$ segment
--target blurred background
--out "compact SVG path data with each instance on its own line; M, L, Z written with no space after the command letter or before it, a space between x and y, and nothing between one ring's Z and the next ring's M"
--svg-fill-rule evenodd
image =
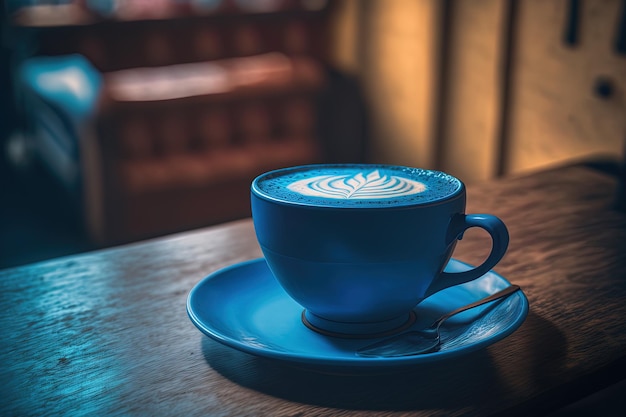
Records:
M102 0L6 0L3 4L0 85L0 268L202 227L249 216L249 183L260 172L291 165L322 162L364 162L400 164L447 171L469 183L545 169L553 165L583 161L614 175L624 152L626 133L626 0Z

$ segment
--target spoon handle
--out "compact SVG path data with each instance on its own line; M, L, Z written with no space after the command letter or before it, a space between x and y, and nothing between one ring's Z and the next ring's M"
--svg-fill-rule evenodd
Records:
M489 296L469 304L456 309L444 315L439 318L432 324L431 328L437 328L445 321L449 318L457 314L462 312L487 303L507 296L520 289L519 285L511 284L511 285Z

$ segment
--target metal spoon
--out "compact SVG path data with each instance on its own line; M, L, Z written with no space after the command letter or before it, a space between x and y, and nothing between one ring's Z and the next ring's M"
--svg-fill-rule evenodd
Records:
M421 330L406 332L360 348L355 352L362 357L389 357L408 356L429 353L436 351L439 347L441 342L440 335L440 327L449 318L457 314L467 310L508 296L520 289L518 285L512 285L489 296L467 305L456 309L440 317L430 326Z

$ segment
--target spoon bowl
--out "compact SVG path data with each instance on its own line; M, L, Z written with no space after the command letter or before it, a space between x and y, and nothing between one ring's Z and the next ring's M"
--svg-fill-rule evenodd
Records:
M462 312L497 300L501 300L509 296L521 288L516 285L510 285L504 289L484 298L470 304L463 306L441 316L430 326L424 329L402 333L363 347L356 351L357 355L363 357L390 357L409 356L430 353L438 350L441 344L440 329L443 323L451 317Z

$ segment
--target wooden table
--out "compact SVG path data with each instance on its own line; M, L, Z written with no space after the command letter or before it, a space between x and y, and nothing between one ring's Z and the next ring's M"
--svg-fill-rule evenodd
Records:
M251 221L247 220L144 242L0 271L1 324L0 355L0 415L131 415L214 416L265 415L280 416L417 415L542 415L624 378L626 374L626 214L611 208L616 179L582 167L564 167L536 174L469 186L468 212L489 212L499 216L509 225L511 240L509 252L495 270L522 287L530 302L530 313L521 328L509 337L485 349L447 362L424 366L398 375L330 375L301 370L234 350L203 336L191 323L185 312L187 293L202 278L221 267L260 256ZM470 230L453 256L472 264L483 260L489 239L483 232Z

